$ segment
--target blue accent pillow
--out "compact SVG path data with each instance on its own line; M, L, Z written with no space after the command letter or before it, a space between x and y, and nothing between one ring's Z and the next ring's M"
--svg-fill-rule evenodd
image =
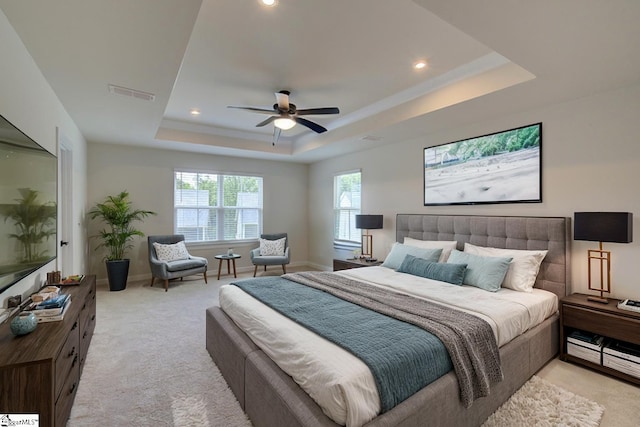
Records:
M401 265L397 271L406 273L417 276L449 283L456 285L462 285L466 268L466 264L440 263L434 262L412 256L413 255L406 255Z
M394 243L390 252L381 266L396 270L400 267L406 255L412 255L418 258L422 258L433 262L437 262L443 249L439 248L430 249L415 247L398 243Z
M495 292L499 290L509 267L512 258L508 257L488 257L475 255L453 249L446 263L463 264L467 264L467 268L464 275L463 284L477 287L488 291Z

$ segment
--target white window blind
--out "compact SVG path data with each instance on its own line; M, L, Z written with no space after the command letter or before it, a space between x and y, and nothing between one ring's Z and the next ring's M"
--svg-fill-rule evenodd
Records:
M251 239L256 239L260 236L262 228L263 188L263 177L230 175L211 173L183 171L174 171L174 228L176 234L184 234L186 242L229 241Z
M355 229L355 216L361 212L361 171L334 175L334 245L360 245L361 241L361 230Z

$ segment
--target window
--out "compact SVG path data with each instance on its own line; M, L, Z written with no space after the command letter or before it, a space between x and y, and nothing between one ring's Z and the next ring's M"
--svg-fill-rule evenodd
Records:
M357 171L334 176L334 245L338 246L342 245L349 246L360 246L361 242L361 231L355 228L355 216L361 212L361 172Z
M262 177L228 175L212 173L178 171L174 172L174 226L176 234L184 234L187 242L231 241L235 240L256 239L260 236L262 228L263 184Z

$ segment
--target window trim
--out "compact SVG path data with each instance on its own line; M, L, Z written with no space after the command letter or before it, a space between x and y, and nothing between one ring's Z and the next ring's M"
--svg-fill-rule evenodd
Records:
M176 204L176 184L177 174L182 173L204 175L216 175L219 183L224 182L224 177L247 177L260 179L260 194L259 207L242 207L224 206L224 185L218 185L217 188L218 193L216 197L218 204L217 206L194 206L188 208L195 209L207 209L216 212L216 235L224 236L224 213L229 210L248 209L258 209L257 236L253 238L239 239L197 240L184 241L189 246L215 246L233 244L244 244L258 241L259 237L263 230L264 204L264 176L260 174L216 171L198 169L182 168L174 168L172 184L173 190L173 229L175 234L180 234L177 228L178 226L177 211L179 207ZM222 217L222 221L217 219Z
M336 225L335 223L336 219L336 212L339 210L343 211L354 210L358 214L362 212L362 169L355 169L341 172L335 172L333 176L332 203L333 222L334 220L333 228L335 231ZM336 206L338 201L338 195L336 191L337 178L346 175L356 174L356 173L360 174L360 185L361 189L360 194L360 206L357 208L340 209ZM353 240L337 239L334 231L333 244L334 249L339 249L354 250L362 247L362 235L359 233L359 240Z

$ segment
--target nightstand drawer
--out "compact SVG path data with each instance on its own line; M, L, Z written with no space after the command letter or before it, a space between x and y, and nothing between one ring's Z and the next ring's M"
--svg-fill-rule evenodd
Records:
M631 342L638 342L640 339L640 320L629 318L622 318L617 315L576 306L564 305L562 313L563 319L563 326L586 330L590 332L608 337Z

